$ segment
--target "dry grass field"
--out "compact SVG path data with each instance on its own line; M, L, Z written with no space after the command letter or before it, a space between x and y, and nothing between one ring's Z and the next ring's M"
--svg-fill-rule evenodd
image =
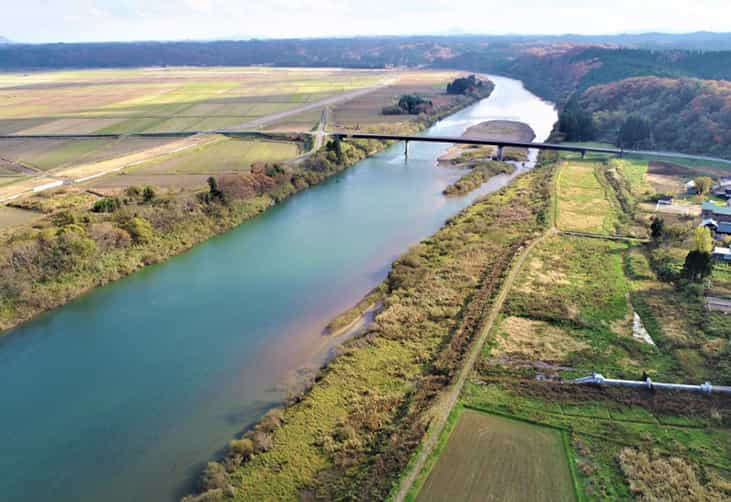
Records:
M18 225L26 224L42 217L42 213L14 208L12 207L0 206L0 231Z
M139 175L156 174L214 174L239 171L248 171L254 162L279 162L291 159L298 155L299 149L296 143L288 142L255 140L231 138L220 136L212 141L178 153L142 164L130 170L129 174Z
M423 72L407 72L399 74L398 79L390 85L386 86L360 97L341 104L333 108L333 118L329 125L331 129L338 130L342 129L381 130L383 125L405 122L410 116L402 115L381 115L382 108L393 104L402 94L417 94L423 96L432 101L436 108L447 105L458 98L445 94L447 84L463 73L440 71L425 71Z
M565 502L576 500L567 458L560 432L555 430L465 409L459 418L456 426L439 458L416 499L420 502L443 501L447 500L478 501L492 500L508 502L533 501L548 501Z
M601 182L598 173L598 164L586 162L571 161L563 164L559 172L558 187L558 214L557 225L559 229L564 230L608 234L614 234L618 223L617 209L610 197L609 188Z

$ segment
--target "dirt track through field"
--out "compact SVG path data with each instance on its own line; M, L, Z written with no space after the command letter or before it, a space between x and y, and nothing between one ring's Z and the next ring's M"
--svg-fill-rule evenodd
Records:
M556 233L556 228L552 228L533 241L515 257L510 270L492 306L490 313L469 353L454 385L448 390L435 407L432 423L423 441L422 446L415 461L410 467L410 471L402 479L399 489L394 498L396 502L404 501L414 482L423 469L425 464L438 442L449 416L457 401L467 379L472 370L495 323L506 299L528 256L537 245Z
M250 121L227 127L226 130L251 129L255 129L279 121L283 119L316 109L337 104L344 101L348 101L375 91L383 87L390 85L397 80L393 78L385 81L379 85L347 92L288 110L258 118Z

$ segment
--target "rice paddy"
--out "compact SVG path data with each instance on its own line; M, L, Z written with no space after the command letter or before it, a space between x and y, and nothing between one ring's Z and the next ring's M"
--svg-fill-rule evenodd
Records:
M420 502L452 500L473 501L489 500L515 502L532 500L564 502L576 500L567 457L560 431L466 409L461 413L445 447L416 499Z

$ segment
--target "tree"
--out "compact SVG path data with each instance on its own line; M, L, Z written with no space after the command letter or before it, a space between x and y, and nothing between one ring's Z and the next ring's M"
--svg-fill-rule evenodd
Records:
M713 185L713 179L707 176L699 176L694 179L694 181L698 194L702 195L708 193L711 189Z
M592 114L581 107L575 99L572 99L564 108L559 115L558 130L565 135L565 141L575 141L580 142L594 140L596 133L595 125Z
M663 237L665 227L664 224L664 219L659 217L655 217L652 221L651 226L651 236L653 240L658 240Z
M223 192L218 187L218 183L215 177L211 176L207 178L207 183L209 187L209 193L206 199L207 203L208 202L217 200L221 202L225 202L225 197Z
M699 252L704 253L710 254L713 250L713 241L710 230L706 227L697 227L695 231L695 250Z
M699 281L711 274L712 270L712 259L710 253L695 250L691 250L686 257L683 269L683 276L690 280Z
M617 140L617 145L622 148L637 148L650 147L652 143L651 136L651 130L649 121L645 118L634 115L629 115L620 128Z
M145 186L143 190L143 198L144 202L150 202L155 198L156 194L154 190L151 186Z
M477 88L482 86L483 82L479 80L474 74L467 77L457 78L451 83L447 85L447 94L466 94Z

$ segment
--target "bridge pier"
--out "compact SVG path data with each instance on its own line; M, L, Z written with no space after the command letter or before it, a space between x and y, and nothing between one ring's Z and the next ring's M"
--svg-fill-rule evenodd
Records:
M586 152L587 151L583 150L581 152L581 158L584 159L585 157Z
M498 161L503 161L503 149L504 149L503 145L498 145L497 158Z
M408 145L409 143L407 139L404 143L405 145L404 152L405 160L408 160Z

